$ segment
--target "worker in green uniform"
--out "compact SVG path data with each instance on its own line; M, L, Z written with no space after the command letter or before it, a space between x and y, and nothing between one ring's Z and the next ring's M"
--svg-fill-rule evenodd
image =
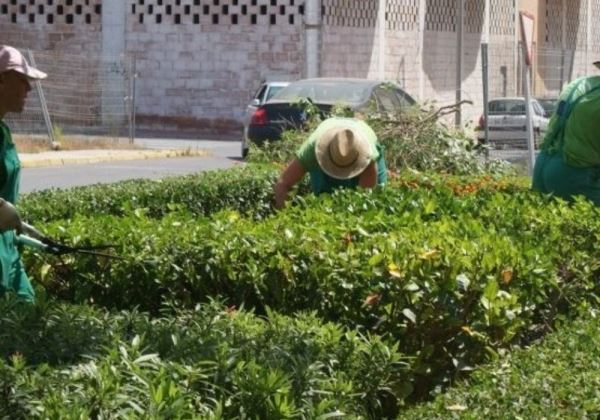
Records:
M383 149L374 131L362 120L354 118L331 117L322 122L302 145L296 153L296 157L290 162L275 185L275 208L282 208L292 187L301 181L305 174L309 173L312 190L315 194L328 193L338 188L372 188L376 186L385 184L387 180L387 170L384 158Z
M570 201L576 196L583 196L600 206L600 76L581 78L570 83L561 93L556 111L550 121L548 130L540 149L534 168L533 181L532 186L534 190L554 195ZM594 62L595 67L600 68L600 62Z
M21 298L27 301L34 301L34 291L24 270L16 244L16 234L26 230L28 234L31 227L22 222L18 212L15 207L18 196L20 164L16 149L12 139L10 129L3 120L7 113L21 113L24 109L26 97L31 88L31 81L45 78L46 74L28 65L22 54L16 49L9 46L0 45L0 265L1 270L0 295L8 291L13 291Z

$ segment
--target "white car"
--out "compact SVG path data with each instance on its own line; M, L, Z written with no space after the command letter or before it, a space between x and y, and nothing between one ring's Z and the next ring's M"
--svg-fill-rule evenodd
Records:
M263 82L260 87L253 96L251 101L246 108L246 111L243 122L243 135L241 149L242 158L246 158L249 149L248 128L251 118L255 111L263 104L278 92L289 84L289 82L276 81L278 82Z
M525 99L522 97L515 97L511 98L497 98L489 101L489 115L487 123L484 116L480 117L477 136L480 143L485 143L485 125L488 124L488 141L491 146L500 147L527 148L527 142ZM535 99L531 99L534 136L534 142L537 147L540 143L548 127L549 119L546 112L539 102Z

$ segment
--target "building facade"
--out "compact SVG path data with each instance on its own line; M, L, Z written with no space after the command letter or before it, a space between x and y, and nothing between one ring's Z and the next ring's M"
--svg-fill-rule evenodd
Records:
M228 131L238 129L246 104L262 79L283 79L290 80L311 76L360 77L392 80L398 83L417 99L445 105L464 98L474 103L463 108L461 122L468 123L481 113L482 95L482 43L489 43L489 76L490 96L520 95L522 87L522 58L519 48L518 11L529 11L535 18L533 78L534 92L539 95L555 95L568 80L594 72L590 63L600 57L600 27L591 23L600 20L600 0L73 0L0 0L0 42L32 51L38 59L38 64L50 73L46 97L51 109L67 121L70 114L75 118L90 108L94 118L108 118L110 107L135 106L137 126L156 129ZM66 79L72 83L64 95L52 95L52 84L61 85ZM109 91L124 104L111 105L107 99ZM108 73L98 74L98 60L108 65ZM134 86L122 80L137 74ZM80 96L86 96L94 104L82 105ZM72 111L59 112L68 102L74 107ZM134 68L123 69L123 62L136 63ZM88 76L77 82L78 73L84 73Z

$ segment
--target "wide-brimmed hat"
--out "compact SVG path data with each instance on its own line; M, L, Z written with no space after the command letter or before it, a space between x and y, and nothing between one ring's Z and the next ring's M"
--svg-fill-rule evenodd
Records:
M21 52L15 48L4 45L0 45L0 73L8 71L14 71L24 75L33 80L37 80L46 78L47 74L33 67L29 66Z
M316 157L320 167L325 173L334 178L339 179L347 179L355 177L365 170L370 163L372 158L372 146L368 139L368 135L358 126L348 124L340 123L324 132L316 141L315 148Z

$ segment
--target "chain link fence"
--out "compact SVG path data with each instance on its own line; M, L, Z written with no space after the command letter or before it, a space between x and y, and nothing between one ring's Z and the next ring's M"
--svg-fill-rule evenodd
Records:
M35 52L22 51L32 64L48 74L48 78L34 84L28 98L25 111L20 114L8 114L7 119L14 133L39 138L41 142L49 138L59 142L61 136L76 135L81 138L87 136L99 136L110 138L133 138L135 122L135 61L130 57L118 57L114 58L84 55L72 55L54 51ZM47 109L47 116L43 115Z
M486 142L491 151L489 156L525 164L528 158L527 133L526 125L524 61L520 44L514 42L498 43L489 43L487 60L488 64L487 78L483 77L483 90L488 89L488 110L487 121L484 117L483 100L481 104L481 113L475 133L480 142ZM572 80L589 75L591 68L585 59L585 55L574 49L548 48L533 49L533 62L529 69L531 82L530 91L532 102L533 137L536 150L542 142L548 127L549 120L556 108L560 92ZM487 139L484 131L487 125Z

